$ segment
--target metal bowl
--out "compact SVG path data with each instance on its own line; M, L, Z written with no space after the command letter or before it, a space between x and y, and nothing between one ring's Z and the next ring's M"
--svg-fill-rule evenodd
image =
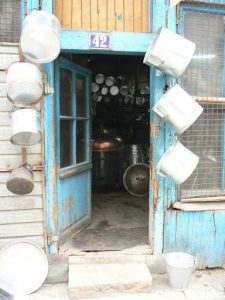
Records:
M149 192L149 166L143 163L138 163L132 165L127 168L123 176L123 181L125 188L127 192L133 195L138 197L142 197L148 194Z

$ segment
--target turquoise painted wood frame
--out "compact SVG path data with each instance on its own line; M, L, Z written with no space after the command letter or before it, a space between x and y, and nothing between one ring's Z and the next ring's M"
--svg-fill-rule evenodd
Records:
M55 122L55 103L54 94L50 94L44 96L44 116L45 140L45 168L46 188L45 192L46 212L46 235L50 238L51 242L49 246L49 253L58 253L58 238L57 201L57 168ZM131 55L144 55L148 47L152 42L155 36L153 33L136 33L114 32L110 32L112 49L108 51L94 51L89 49L89 31L62 30L61 39L61 48L64 53L87 53ZM50 87L54 87L54 63L49 63L45 65L45 71L47 78L48 84ZM53 13L54 1L46 0L42 0L42 9ZM39 8L39 0L27 0L27 10L28 12ZM155 88L154 93L158 94L163 90L164 82L160 80ZM165 7L162 1L157 1L161 3L156 6L160 7L160 11L163 11ZM149 1L150 6L149 16L152 16L153 10L152 1ZM152 21L149 17L149 28L151 27ZM161 21L165 15L164 13L160 18ZM156 76L154 72L152 76ZM157 14L159 18L158 11Z

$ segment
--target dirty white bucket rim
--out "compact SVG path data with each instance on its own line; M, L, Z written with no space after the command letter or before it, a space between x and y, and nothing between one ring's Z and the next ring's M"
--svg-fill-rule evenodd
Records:
M164 255L165 259L167 264L173 266L177 268L189 268L195 264L196 262L193 256L187 253L183 252L172 252ZM184 259L185 257L185 261Z
M0 271L0 288L8 293L12 295L26 295L31 293L38 289L44 282L47 276L48 272L48 261L46 255L42 249L36 244L29 241L26 240L22 241L17 241L10 243L3 248L0 252L0 262L1 266Z

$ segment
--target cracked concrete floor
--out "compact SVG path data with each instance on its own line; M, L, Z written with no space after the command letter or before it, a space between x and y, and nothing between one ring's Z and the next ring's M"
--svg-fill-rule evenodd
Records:
M196 271L192 279L189 289L185 292L174 292L168 287L166 274L158 275L153 275L153 280L152 289L150 293L146 294L128 294L109 296L102 295L102 296L94 299L103 300L225 300L225 270L221 269L214 269L212 270ZM75 299L72 295L71 298L67 289L67 284L55 284L53 285L44 285L36 292L31 295L25 296L19 296L13 298L16 300L40 300L38 299L49 300L53 299L64 300ZM84 300L90 300L89 298Z

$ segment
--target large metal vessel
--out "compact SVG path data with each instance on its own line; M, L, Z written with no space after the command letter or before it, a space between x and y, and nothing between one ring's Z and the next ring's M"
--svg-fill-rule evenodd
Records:
M112 191L119 187L121 183L122 175L123 150L124 145L122 140L118 137L112 136L108 131L104 130L94 141L92 148L92 156L93 170L92 177L93 189L96 191L102 190L107 191Z

